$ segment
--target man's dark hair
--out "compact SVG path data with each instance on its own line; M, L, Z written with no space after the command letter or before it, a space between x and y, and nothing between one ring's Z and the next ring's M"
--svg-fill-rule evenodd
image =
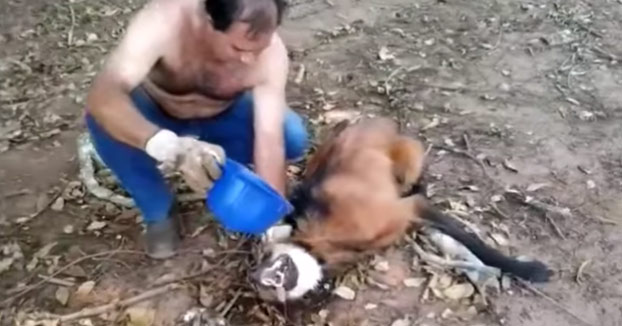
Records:
M234 21L249 23L249 33L256 34L267 31L274 26L274 20L276 17L276 25L280 25L286 4L285 0L205 0L205 8L207 12L211 17L214 28L219 31L226 32Z

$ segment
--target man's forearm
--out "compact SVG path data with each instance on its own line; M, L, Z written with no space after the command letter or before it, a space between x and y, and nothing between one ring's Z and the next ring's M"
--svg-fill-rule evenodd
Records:
M96 85L93 87L100 87L92 89L87 100L90 113L101 126L114 138L133 147L143 149L147 140L156 133L159 128L142 116L142 115L134 106L129 95L119 88L113 87L105 87Z
M286 194L286 174L285 153L283 143L283 139L264 140L262 139L257 139L255 145L254 156L255 172L264 180L283 196Z

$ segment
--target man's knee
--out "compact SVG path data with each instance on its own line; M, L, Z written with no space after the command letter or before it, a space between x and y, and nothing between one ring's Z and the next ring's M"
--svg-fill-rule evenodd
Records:
M292 161L297 161L303 158L304 155L309 146L309 133L303 118L298 114L290 109L287 114L285 119L284 136L286 155L287 160Z

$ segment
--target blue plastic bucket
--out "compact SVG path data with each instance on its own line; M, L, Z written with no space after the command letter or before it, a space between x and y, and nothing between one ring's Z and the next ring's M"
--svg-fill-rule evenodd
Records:
M262 233L285 216L293 211L293 206L274 189L246 167L228 158L223 167L223 173L207 194L206 205L213 214L216 220L228 231L238 232L257 235Z

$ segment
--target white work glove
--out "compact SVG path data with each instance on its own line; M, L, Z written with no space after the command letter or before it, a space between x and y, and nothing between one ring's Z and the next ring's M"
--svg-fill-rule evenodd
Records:
M145 146L145 152L157 161L161 170L167 170L172 169L180 172L188 186L194 191L203 195L212 187L214 181L220 177L222 172L221 167L224 163L226 155L222 147L193 138L184 136L180 137L170 130L162 129L149 139Z

